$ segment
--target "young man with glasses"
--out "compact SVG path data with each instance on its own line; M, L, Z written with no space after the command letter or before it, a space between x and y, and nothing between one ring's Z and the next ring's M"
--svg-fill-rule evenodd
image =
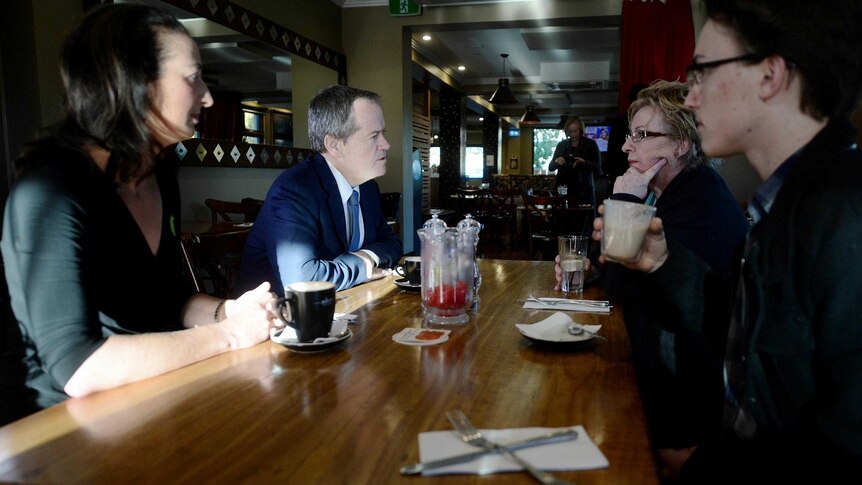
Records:
M820 483L843 482L843 474L862 461L862 264L862 155L855 144L854 129L847 119L857 106L862 88L862 9L859 0L834 1L827 7L797 0L705 0L708 21L704 24L689 72L690 90L685 104L695 112L705 152L710 156L745 155L764 181L748 204L754 224L740 252L739 276L724 365L725 391L723 439L684 450L665 450L661 455L668 473L690 483L728 483L815 479ZM654 220L640 260L629 266L649 273L680 318L696 321L704 314L703 265L685 248L664 237L660 220Z

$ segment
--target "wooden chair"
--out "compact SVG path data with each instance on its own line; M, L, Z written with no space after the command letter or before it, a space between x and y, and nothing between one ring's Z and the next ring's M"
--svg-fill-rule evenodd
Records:
M264 200L253 198L247 197L241 199L241 203L243 204L254 212L251 212L252 220L247 222L253 222L253 220L257 215L264 204Z
M472 218L482 224L483 231L489 221L489 208L490 200L488 196L488 190L476 187L459 187L456 189L457 199L457 206L460 213L460 217L459 221L470 214ZM485 234L480 233L479 242L477 249L479 254L484 254L484 250L487 245L486 239L488 239Z
M184 268L196 290L220 297L225 298L229 297L236 281L241 262L244 246L250 230L244 228L232 231L212 233L184 234L181 239Z
M458 208L461 213L462 217L469 213L477 220L486 215L488 210L488 194L486 189L471 187L459 187L455 190L458 197Z
M214 199L205 199L205 205L211 210L212 220L213 224L217 223L220 216L224 222L253 222L260 210L263 202L256 199L245 198L240 202L225 201ZM243 216L242 221L236 220L230 214Z
M517 210L516 198L520 195L520 190L513 188L497 188L489 190L490 199L492 206L489 216L489 233L492 240L497 241L503 232L499 230L503 228L508 229L509 235L509 250L513 249L516 232Z
M538 244L543 259L551 261L556 254L557 219L557 212L565 207L566 197L562 196L538 196L522 195L526 212L525 216L529 238L529 258L534 259L534 243Z

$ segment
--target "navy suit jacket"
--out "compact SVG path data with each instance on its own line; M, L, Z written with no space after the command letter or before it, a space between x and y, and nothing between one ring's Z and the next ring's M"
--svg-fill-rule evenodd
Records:
M347 235L344 206L334 177L324 158L317 153L278 176L271 187L246 243L240 274L235 289L236 295L251 289L268 280L277 294L281 295L285 286L298 281L330 281L336 284L337 290L349 288L368 280L362 259L348 252L349 241ZM379 189L376 182L372 180L359 185L360 203L364 227L364 241L361 249L373 251L379 258L379 267L394 267L403 253L401 242L386 223L380 204Z

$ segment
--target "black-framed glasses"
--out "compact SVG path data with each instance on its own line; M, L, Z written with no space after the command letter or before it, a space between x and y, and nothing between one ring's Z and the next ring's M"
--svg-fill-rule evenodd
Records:
M695 62L686 67L686 74L689 85L699 85L702 81L705 70L734 62L758 61L764 59L760 54L748 53L738 56L732 57L705 62L701 63Z
M648 137L653 137L672 136L669 134L649 131L643 130L637 130L633 132L625 134L625 139L637 143L643 140Z

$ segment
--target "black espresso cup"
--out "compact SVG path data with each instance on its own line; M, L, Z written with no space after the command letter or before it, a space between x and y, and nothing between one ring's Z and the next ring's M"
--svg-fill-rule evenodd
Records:
M277 305L279 315L285 324L295 329L299 342L307 343L321 337L328 337L332 326L335 307L335 285L330 282L297 282L285 287L285 297L278 300ZM290 311L286 316L286 310Z
M421 257L417 256L407 256L402 263L395 268L396 273L408 280L409 284L413 285L417 285L421 284Z

